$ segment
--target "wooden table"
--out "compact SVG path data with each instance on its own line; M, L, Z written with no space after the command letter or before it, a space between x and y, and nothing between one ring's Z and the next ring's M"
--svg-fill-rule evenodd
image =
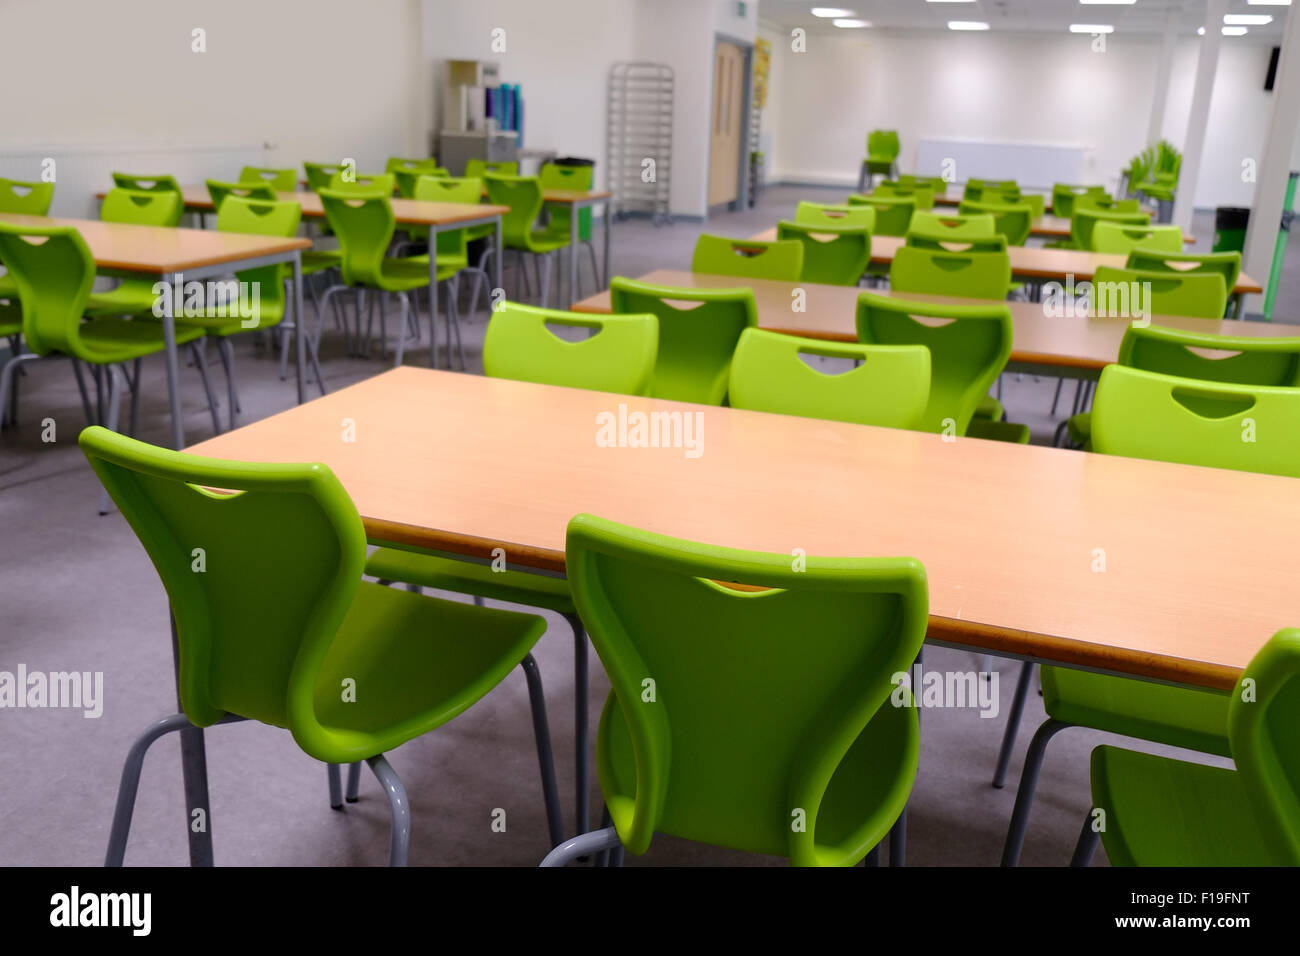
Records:
M1007 246L1013 276L1064 282L1071 276L1077 281L1091 280L1099 266L1125 267L1128 256L1078 250L1016 246ZM895 254L906 242L905 237L885 236L872 236L872 263L891 264ZM1228 294L1256 293L1264 291L1258 282L1242 272ZM754 241L771 241L777 238L777 229L773 227L750 236Z
M607 289L610 274L612 191L587 191L556 189L543 189L543 203L568 206L570 210L570 251L569 294L566 301L570 309L577 297L578 268L577 259L579 237L578 232L579 210L600 204L604 205L603 228L603 271L595 275L598 289Z
M98 269L107 269L157 277L163 283L194 281L271 264L291 262L293 271L293 296L297 358L297 390L299 403L305 400L304 369L306 334L302 305L301 251L312 246L306 238L283 238L190 229L107 223L103 221L0 214L0 222L39 226L62 225L75 227L86 243ZM177 303L171 302L162 315L174 448L184 448L179 382L179 368L173 311ZM318 370L317 375L322 392L325 387Z
M752 288L756 299L759 325L763 328L809 337L848 342L856 341L856 305L860 294L897 295L889 291L855 287L742 279L736 277L659 269L639 278L644 282L681 288ZM1042 303L1011 301L1003 303L1011 311L1014 327L1012 352L1008 368L1012 371L1041 372L1061 377L1096 379L1105 365L1115 362L1129 318L1046 316ZM1244 322L1161 315L1152 317L1153 324L1207 333L1269 337L1300 336L1300 327L1272 323ZM607 291L575 303L578 312L609 313L611 299ZM989 305L989 301L908 293L897 297L937 302ZM794 289L803 289L805 312L794 312L792 307Z
M486 560L501 546L510 565L563 573L566 523L580 511L707 543L791 554L913 556L926 564L930 593L930 639L963 647L1163 681L1229 689L1253 655L1276 630L1300 620L1291 550L1300 530L1300 485L1294 479L979 440L656 400L403 367L204 442L195 453L256 461L322 461L334 470L356 503L371 539ZM596 441L598 413L637 410L701 415L699 456L678 448L600 447ZM355 419L357 441L338 441L338 421ZM1098 549L1104 550L1105 572L1097 573Z

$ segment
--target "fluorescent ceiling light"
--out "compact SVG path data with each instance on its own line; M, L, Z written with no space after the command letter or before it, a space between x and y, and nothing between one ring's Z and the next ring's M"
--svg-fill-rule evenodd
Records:
M1197 36L1203 36L1206 32L1204 26L1198 27L1197 32Z
M975 2L975 0L926 0L926 2L933 3L966 3Z
M1248 5L1277 6L1291 6L1291 0L1247 0Z
M1223 36L1240 36L1248 34L1248 29L1243 26L1225 26L1220 29Z
M869 21L858 19L834 19L832 22L835 27L842 28L868 28L873 24Z
M1240 14L1225 14L1223 18L1223 23L1230 25L1264 25L1272 22L1274 18L1270 15Z
M855 11L840 8L820 7L812 7L811 14L816 17L823 18L837 18L850 17L854 15Z
M1079 0L1081 5L1133 5L1137 0Z
M990 28L988 22L978 21L957 21L953 20L947 22L948 29L958 31L986 31Z
M1091 34L1108 34L1114 31L1113 25L1103 24L1070 24L1069 29L1070 33Z

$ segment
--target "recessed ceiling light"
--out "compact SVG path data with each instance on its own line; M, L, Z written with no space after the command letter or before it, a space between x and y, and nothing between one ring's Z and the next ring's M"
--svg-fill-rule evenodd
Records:
M954 20L946 22L948 29L956 31L986 31L990 28L988 22L978 21L959 21Z
M1243 26L1225 26L1220 29L1223 36L1242 36L1248 34L1248 29Z
M834 27L855 29L858 28L868 28L872 26L871 22L859 19L834 19L833 22Z
M1238 14L1225 14L1223 18L1223 23L1230 25L1264 25L1272 22L1274 18L1270 15Z
M818 7L814 7L810 10L813 16L821 18L837 18L850 17L854 15L855 11L840 8Z
M1248 5L1277 6L1291 6L1291 0L1247 0Z
M1089 34L1108 34L1114 31L1113 25L1103 24L1070 24L1069 29L1070 33Z

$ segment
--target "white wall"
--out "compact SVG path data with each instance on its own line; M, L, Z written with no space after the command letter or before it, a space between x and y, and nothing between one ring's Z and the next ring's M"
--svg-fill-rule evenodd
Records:
M911 170L916 143L926 136L1086 145L1084 179L1114 186L1120 169L1144 146L1158 51L1158 38L1109 38L1105 53L1093 53L1089 37L989 33L964 35L866 33L853 36L809 35L806 53L792 53L788 33L772 33L774 68L782 77L772 90L779 103L764 121L773 129L774 149L769 161L777 178L804 182L855 183L869 128L897 128L903 143L902 168ZM1241 158L1259 154L1271 97L1263 89L1269 46L1224 40L1211 111L1210 134L1196 195L1197 206L1249 204L1254 185L1240 181ZM1177 145L1186 126L1197 45L1189 39L1177 51L1165 124L1166 136Z

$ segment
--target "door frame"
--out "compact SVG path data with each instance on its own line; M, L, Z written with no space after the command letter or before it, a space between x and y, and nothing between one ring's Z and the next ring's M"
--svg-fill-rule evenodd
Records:
M748 135L752 108L754 43L719 31L715 31L713 68L711 72L710 105L710 129L712 129L712 104L716 103L716 55L719 44L726 43L736 46L741 50L743 59L743 89L741 115L740 146L738 159L737 198L727 204L728 211L738 211L747 208L749 189L749 152ZM706 190L705 219L708 219L710 208L707 202L708 182L706 177ZM710 134L709 167L711 176L712 156L712 134Z

